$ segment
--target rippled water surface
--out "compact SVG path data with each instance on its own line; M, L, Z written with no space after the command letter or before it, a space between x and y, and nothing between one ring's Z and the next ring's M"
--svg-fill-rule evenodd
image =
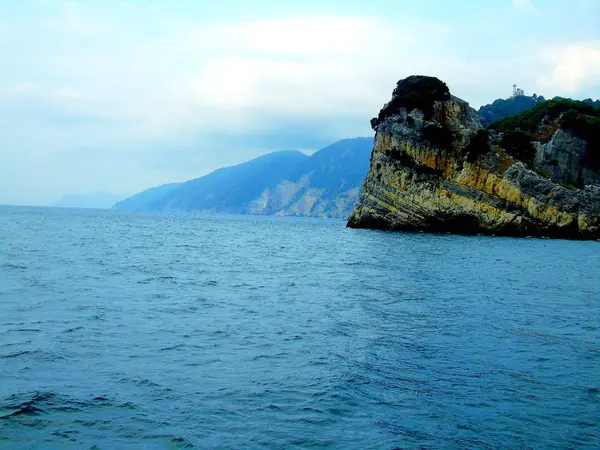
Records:
M600 243L393 233L346 229L341 221L249 217L140 214L94 211L2 207L0 211L0 447L15 448L318 448L598 448L600 407Z

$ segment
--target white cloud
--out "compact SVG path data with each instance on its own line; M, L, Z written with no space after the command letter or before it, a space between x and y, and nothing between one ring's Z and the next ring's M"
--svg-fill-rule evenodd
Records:
M519 68L504 61L500 69L485 62L476 63L452 55L457 42L457 29L437 23L400 23L383 18L326 16L237 22L203 26L182 22L176 26L154 25L164 32L149 36L146 32L120 26L114 17L91 13L80 4L71 4L55 18L44 21L47 33L23 50L36 60L32 71L41 71L61 81L60 85L23 79L13 81L34 85L36 94L59 110L64 108L88 116L108 117L130 123L130 136L142 139L165 138L188 132L194 133L264 129L279 118L330 117L363 119L365 126L359 130L347 129L348 134L370 133L368 121L388 98L395 82L401 77L416 73L435 75L456 86L487 83L500 72L518 72ZM136 16L143 12L131 11Z
M26 100L36 100L61 102L89 100L92 97L78 89L68 86L42 85L24 81L20 81L15 83L7 89L0 93L5 99L9 99L21 101Z
M366 42L371 41L382 34L378 29L382 24L382 19L361 17L318 16L314 17L273 20L263 20L224 24L191 31L184 37L191 46L203 47L209 41L213 50L219 51L236 49L238 51L256 51L283 57L313 57L316 50L321 55L339 56L351 54L357 47L362 48Z
M475 106L509 94L513 82L527 88L564 89L576 90L597 78L598 44L566 45L539 52L536 42L512 42L503 29L481 22L475 40L471 29L457 25L411 21L389 16L371 17L317 16L207 24L180 17L176 22L162 14L150 12L148 3L118 2L97 11L99 3L70 2L51 16L19 22L0 17L0 57L12 70L0 71L0 158L0 194L15 188L14 179L35 180L48 187L43 194L54 197L83 190L111 189L107 179L121 191L132 191L145 185L206 173L209 169L255 156L257 142L244 146L244 136L266 136L270 133L306 132L323 141L370 133L369 120L389 98L396 80L412 74L436 75L448 83L452 91ZM148 148L161 141L160 159L181 167L172 171L139 167L156 155ZM30 169L28 161L42 161L56 172L52 182ZM172 157L175 147L193 147L185 157ZM221 143L234 134L236 138L228 148ZM530 3L520 0L514 5L526 9ZM281 146L290 147L304 144L287 141ZM500 36L504 45L492 46ZM86 174L80 180L73 173Z
M147 39L142 36L130 36L128 31L100 24L90 26L90 30L111 30L104 32L77 34L90 20L70 7L65 19L67 34L57 37L66 44L61 50L40 48L28 49L40 52L38 62L49 75L69 83L67 87L20 80L16 84L29 87L28 97L38 96L46 101L54 100L57 109L76 106L82 114L123 119L135 124L134 134L141 138L164 137L189 130L200 132L204 129L237 131L263 126L272 115L293 117L335 115L340 117L369 115L385 101L399 75L410 74L409 61L419 64L422 53L428 53L428 41L419 37L424 31L433 37L443 27L428 24L398 25L382 19L326 16L297 19L239 22L206 27L184 27L160 38ZM431 59L434 63L443 58L441 53ZM57 21L53 20L51 30L55 34ZM428 72L435 67L423 67ZM370 130L365 119L365 131Z
M540 53L540 58L548 64L548 74L539 78L538 85L541 90L566 94L572 94L576 93L586 86L599 83L600 79L600 41L594 41L592 42L584 42L572 43L561 46L547 48Z
M533 9L533 6L531 0L512 0L513 7L516 9L521 10L529 10Z

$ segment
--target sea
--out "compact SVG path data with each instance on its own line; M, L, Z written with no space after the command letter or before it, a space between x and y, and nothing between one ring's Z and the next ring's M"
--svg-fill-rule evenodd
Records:
M529 449L600 448L600 242L402 233L347 229L341 220L198 214L145 213L55 208L0 207L0 449L177 449L181 448L266 449L441 449Z

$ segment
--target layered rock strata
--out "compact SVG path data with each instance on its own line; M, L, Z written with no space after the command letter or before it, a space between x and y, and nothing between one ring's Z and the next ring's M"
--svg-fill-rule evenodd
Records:
M358 201L348 221L348 227L394 230L523 236L541 236L578 239L600 239L600 186L592 185L579 189L568 189L542 176L509 155L499 146L490 144L483 129L482 119L466 102L451 95L444 83L433 77L413 76L399 82L390 101L372 121L376 135L368 174L362 186Z

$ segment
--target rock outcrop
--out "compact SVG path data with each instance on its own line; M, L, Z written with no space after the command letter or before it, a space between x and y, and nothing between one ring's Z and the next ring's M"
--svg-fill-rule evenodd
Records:
M524 163L515 159L499 146L490 143L481 118L467 103L451 95L444 83L433 77L413 76L399 81L391 100L371 122L376 133L369 171L363 184L359 198L348 222L348 227L396 230L525 236L541 236L580 239L600 239L600 186L586 186L582 189L570 189L562 186L528 168Z
M581 188L593 184L600 185L600 171L584 165L589 143L569 130L560 127L560 118L548 124L541 125L536 137L536 154L534 165L536 169L540 169L548 173L553 180Z

